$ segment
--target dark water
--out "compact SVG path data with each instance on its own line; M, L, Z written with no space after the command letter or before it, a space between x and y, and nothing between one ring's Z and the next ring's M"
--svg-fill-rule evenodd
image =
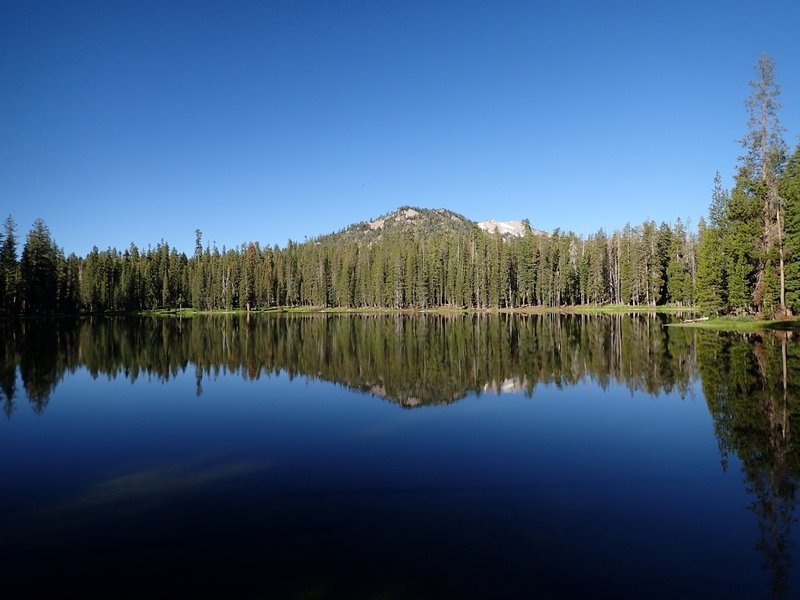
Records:
M800 595L796 495L800 475L799 416L800 346L788 333L742 336L665 327L657 317L544 316L367 317L363 316L29 321L0 323L0 399L7 418L0 421L0 567L3 597L36 597L48 590L114 597L211 594L220 597L331 598L547 597L787 598Z

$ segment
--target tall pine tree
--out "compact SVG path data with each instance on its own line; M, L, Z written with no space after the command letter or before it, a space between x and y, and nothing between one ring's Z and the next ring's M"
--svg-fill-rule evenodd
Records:
M800 313L800 144L799 144L786 166L781 184L781 195L783 199L785 215L785 235L784 239L785 261L786 301L787 307L795 313Z
M17 244L16 237L16 226L13 218L9 215L5 222L4 234L0 248L0 280L2 280L2 295L0 295L0 313L16 313L17 305L18 279Z
M57 273L57 249L43 220L37 219L27 237L23 250L20 266L20 270L22 286L22 306L24 312L33 314L52 312L56 307Z
M746 173L750 178L747 187L749 192L758 199L760 206L761 229L755 275L754 301L758 309L771 312L772 290L778 290L781 311L785 310L783 229L785 220L782 215L782 204L780 196L780 171L785 161L786 145L782 138L783 129L778 116L781 105L779 101L780 87L775 78L775 62L768 54L762 54L755 68L758 77L750 82L751 94L745 102L748 112L748 132L741 141L746 151L743 159L745 168L740 170L740 176Z

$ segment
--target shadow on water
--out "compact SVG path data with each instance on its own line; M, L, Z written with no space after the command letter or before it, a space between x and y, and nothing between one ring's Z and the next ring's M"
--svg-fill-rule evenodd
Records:
M74 320L0 322L0 388L4 413L11 419L23 396L38 414L45 410L52 394L66 374L85 368L93 377L156 378L166 381L185 371L195 371L198 395L203 393L203 380L232 372L250 381L278 374L328 381L377 396L406 408L453 403L470 394L517 391L530 396L541 382L565 388L587 379L604 388L614 384L650 394L671 393L688 396L698 378L712 418L723 469L728 469L730 455L738 457L759 531L758 547L771 578L773 596L789 596L788 576L791 565L790 535L795 513L800 467L800 449L797 442L798 390L794 374L800 373L800 348L791 330L746 335L663 327L663 316L514 315L360 316L286 315L282 316L223 316L186 319L124 318L93 318Z

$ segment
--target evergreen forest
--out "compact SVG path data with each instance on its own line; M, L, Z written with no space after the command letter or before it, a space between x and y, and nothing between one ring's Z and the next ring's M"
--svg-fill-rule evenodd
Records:
M265 309L275 307L316 307L422 309L442 307L478 309L618 304L654 306L696 306L707 314L737 314L786 315L800 312L800 145L790 154L779 118L781 89L775 78L772 57L761 56L746 104L749 118L732 189L724 188L719 172L714 179L708 216L694 226L679 219L671 223L650 221L585 236L557 229L548 234L534 230L526 219L522 235L511 236L485 230L455 212L405 207L374 221L299 243L290 240L284 247L246 243L235 249L206 244L199 229L191 257L162 241L154 246L94 249L87 256L68 255L56 244L44 220L36 220L21 246L15 221L9 215L0 234L0 313L5 316L118 312L190 308L203 311Z

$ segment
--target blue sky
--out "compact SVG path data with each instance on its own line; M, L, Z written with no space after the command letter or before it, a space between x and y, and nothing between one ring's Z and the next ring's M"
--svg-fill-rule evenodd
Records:
M44 218L58 244L81 255L97 247L156 244L161 238L190 253L197 227L207 240L231 247L252 240L272 245L330 232L408 204L455 210L474 220L529 218L534 227L550 231L557 226L584 234L645 220L697 219L706 212L716 169L730 187L746 125L744 103L759 55L766 51L775 57L787 143L794 149L800 133L800 3L789 0L719 1L617 2L332 2L5 2L0 21L0 214L13 214L22 239L36 217Z

